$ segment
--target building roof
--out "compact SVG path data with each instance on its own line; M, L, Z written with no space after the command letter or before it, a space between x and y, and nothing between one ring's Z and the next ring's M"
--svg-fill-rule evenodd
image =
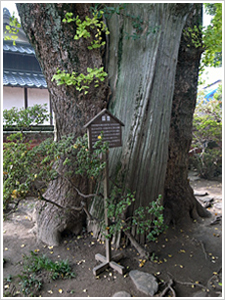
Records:
M3 51L5 52L9 52L18 53L22 54L35 55L35 52L33 48L28 44L20 43L16 42L16 45L13 45L11 41L11 43L4 42L3 45Z
M4 70L3 73L3 85L5 86L24 87L43 88L47 88L47 85L44 76L40 73L26 72L12 71Z
M35 56L35 52L33 48L29 43L25 34L20 27L18 34L18 38L14 46L12 40L6 41L3 36L3 86L19 87L40 88L48 88L44 77L42 73L41 68ZM11 15L8 9L4 7L3 12L3 28L9 24Z

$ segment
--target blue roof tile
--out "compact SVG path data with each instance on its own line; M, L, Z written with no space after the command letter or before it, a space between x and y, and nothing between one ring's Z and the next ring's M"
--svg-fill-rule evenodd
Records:
M3 73L3 85L6 86L13 86L28 87L43 88L47 88L47 85L44 77L41 73L23 72L10 71L4 70Z
M24 45L18 44L14 45L5 43L3 43L3 51L5 51L17 53L26 54L30 54L34 55L35 53L34 49L29 45Z

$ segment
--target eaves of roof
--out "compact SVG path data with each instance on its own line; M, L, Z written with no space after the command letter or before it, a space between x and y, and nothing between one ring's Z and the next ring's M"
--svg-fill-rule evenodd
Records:
M35 52L33 48L28 44L29 45L25 44L22 44L16 43L16 45L11 44L7 43L3 43L3 51L6 52L10 52L24 54L35 55Z
M20 87L40 88L47 88L47 85L44 77L42 73L24 72L14 71L4 70L3 73L3 86Z

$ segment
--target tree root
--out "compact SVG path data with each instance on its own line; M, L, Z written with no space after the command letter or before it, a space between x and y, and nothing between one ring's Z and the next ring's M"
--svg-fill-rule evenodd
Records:
M201 245L203 252L205 256L205 259L208 260L208 258L204 245L202 241L199 241Z
M209 292L209 289L205 286L199 283L195 282L184 282L177 280L174 279L174 280L176 283L184 285L197 286L203 289L208 292ZM168 274L171 278L173 276L168 272Z
M168 279L170 280L167 282L165 287L163 291L155 295L154 297L164 297L164 295L168 292L166 291L170 290L172 294L172 297L176 297L176 294L173 288L172 289L173 281L172 279Z

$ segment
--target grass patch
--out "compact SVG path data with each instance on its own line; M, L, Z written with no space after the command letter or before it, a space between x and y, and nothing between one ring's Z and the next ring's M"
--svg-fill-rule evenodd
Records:
M42 288L44 281L49 280L66 279L70 278L75 277L75 273L73 273L71 267L68 262L68 260L53 261L44 255L39 255L31 251L29 256L25 255L23 259L23 265L24 269L23 273L15 276L20 279L19 283L20 289L20 293L27 297L33 297L38 296L38 294ZM16 296L12 294L8 295L10 291L7 291L4 296Z

